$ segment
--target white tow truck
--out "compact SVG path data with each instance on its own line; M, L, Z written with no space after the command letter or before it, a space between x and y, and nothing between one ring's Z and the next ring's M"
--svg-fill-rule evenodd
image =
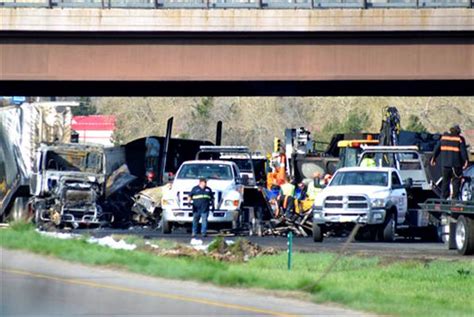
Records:
M364 229L374 241L376 237L384 241L394 241L397 225L404 222L407 210L407 196L406 187L410 186L403 184L398 170L387 167L370 168L360 167L353 167L349 168L342 168L337 171L329 184L316 198L313 207L313 241L322 242L325 231L350 228L357 223L364 224Z
M206 178L208 187L212 189L214 202L214 211L210 212L208 219L209 225L217 225L224 227L237 228L239 216L243 200L243 185L238 166L234 162L221 160L191 160L183 163L179 169L174 180L168 189L163 193L162 204L163 211L162 222L162 233L171 233L173 227L188 225L192 223L192 206L189 195L193 187L197 185L200 178Z

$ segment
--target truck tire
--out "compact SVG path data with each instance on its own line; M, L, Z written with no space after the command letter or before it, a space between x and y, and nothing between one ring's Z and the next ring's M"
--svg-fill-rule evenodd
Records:
M27 197L16 197L12 206L9 213L8 218L9 221L26 221L30 218L30 214L28 204L29 198Z
M456 248L457 248L459 254L464 255L469 255L474 254L474 222L472 219L462 216L460 216L457 220L455 235Z
M465 181L462 186L462 187L460 191L460 200L465 201L473 201L474 199L473 186L471 186L471 181Z
M323 231L321 226L315 223L313 223L312 227L313 231L312 235L313 237L313 241L316 242L322 242L324 237L323 235Z
M388 213L388 217L386 219L384 223L379 230L379 240L385 242L393 242L395 239L396 223L394 215L394 213Z
M170 222L166 221L163 218L162 221L162 233L165 234L170 234L172 230L172 224Z

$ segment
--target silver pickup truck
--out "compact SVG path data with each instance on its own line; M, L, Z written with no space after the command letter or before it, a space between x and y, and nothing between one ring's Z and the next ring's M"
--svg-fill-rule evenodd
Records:
M407 193L405 187L402 183L399 172L393 168L379 168L353 167L351 168L342 168L337 171L328 186L316 197L313 208L313 238L315 242L322 242L324 232L340 229L349 229L357 223L364 224L373 237L377 236L384 241L394 241L397 225L403 222L407 211Z

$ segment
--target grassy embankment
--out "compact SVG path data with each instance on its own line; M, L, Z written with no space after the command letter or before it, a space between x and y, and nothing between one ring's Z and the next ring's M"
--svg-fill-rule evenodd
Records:
M472 316L474 312L474 264L471 258L453 261L396 261L386 258L345 256L337 264L329 275L316 286L311 286L333 260L335 255L328 253L305 254L295 253L293 271L288 272L286 266L286 254L256 257L245 263L225 263L203 257L193 258L178 258L158 256L142 251L114 250L85 242L85 239L69 240L61 240L43 236L32 230L31 226L17 225L9 229L0 229L0 247L25 250L39 254L53 256L64 260L92 265L115 267L147 275L176 279L191 280L213 283L217 285L288 291L302 291L316 302L332 302L339 303L351 308L383 314L406 316Z

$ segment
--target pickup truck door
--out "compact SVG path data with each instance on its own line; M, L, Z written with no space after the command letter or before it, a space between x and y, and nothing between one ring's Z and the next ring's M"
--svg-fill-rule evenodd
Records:
M398 213L397 216L397 224L403 224L405 221L407 210L407 195L406 190L403 186L401 180L399 176L396 172L392 172L391 180L392 192L392 201L396 204Z

